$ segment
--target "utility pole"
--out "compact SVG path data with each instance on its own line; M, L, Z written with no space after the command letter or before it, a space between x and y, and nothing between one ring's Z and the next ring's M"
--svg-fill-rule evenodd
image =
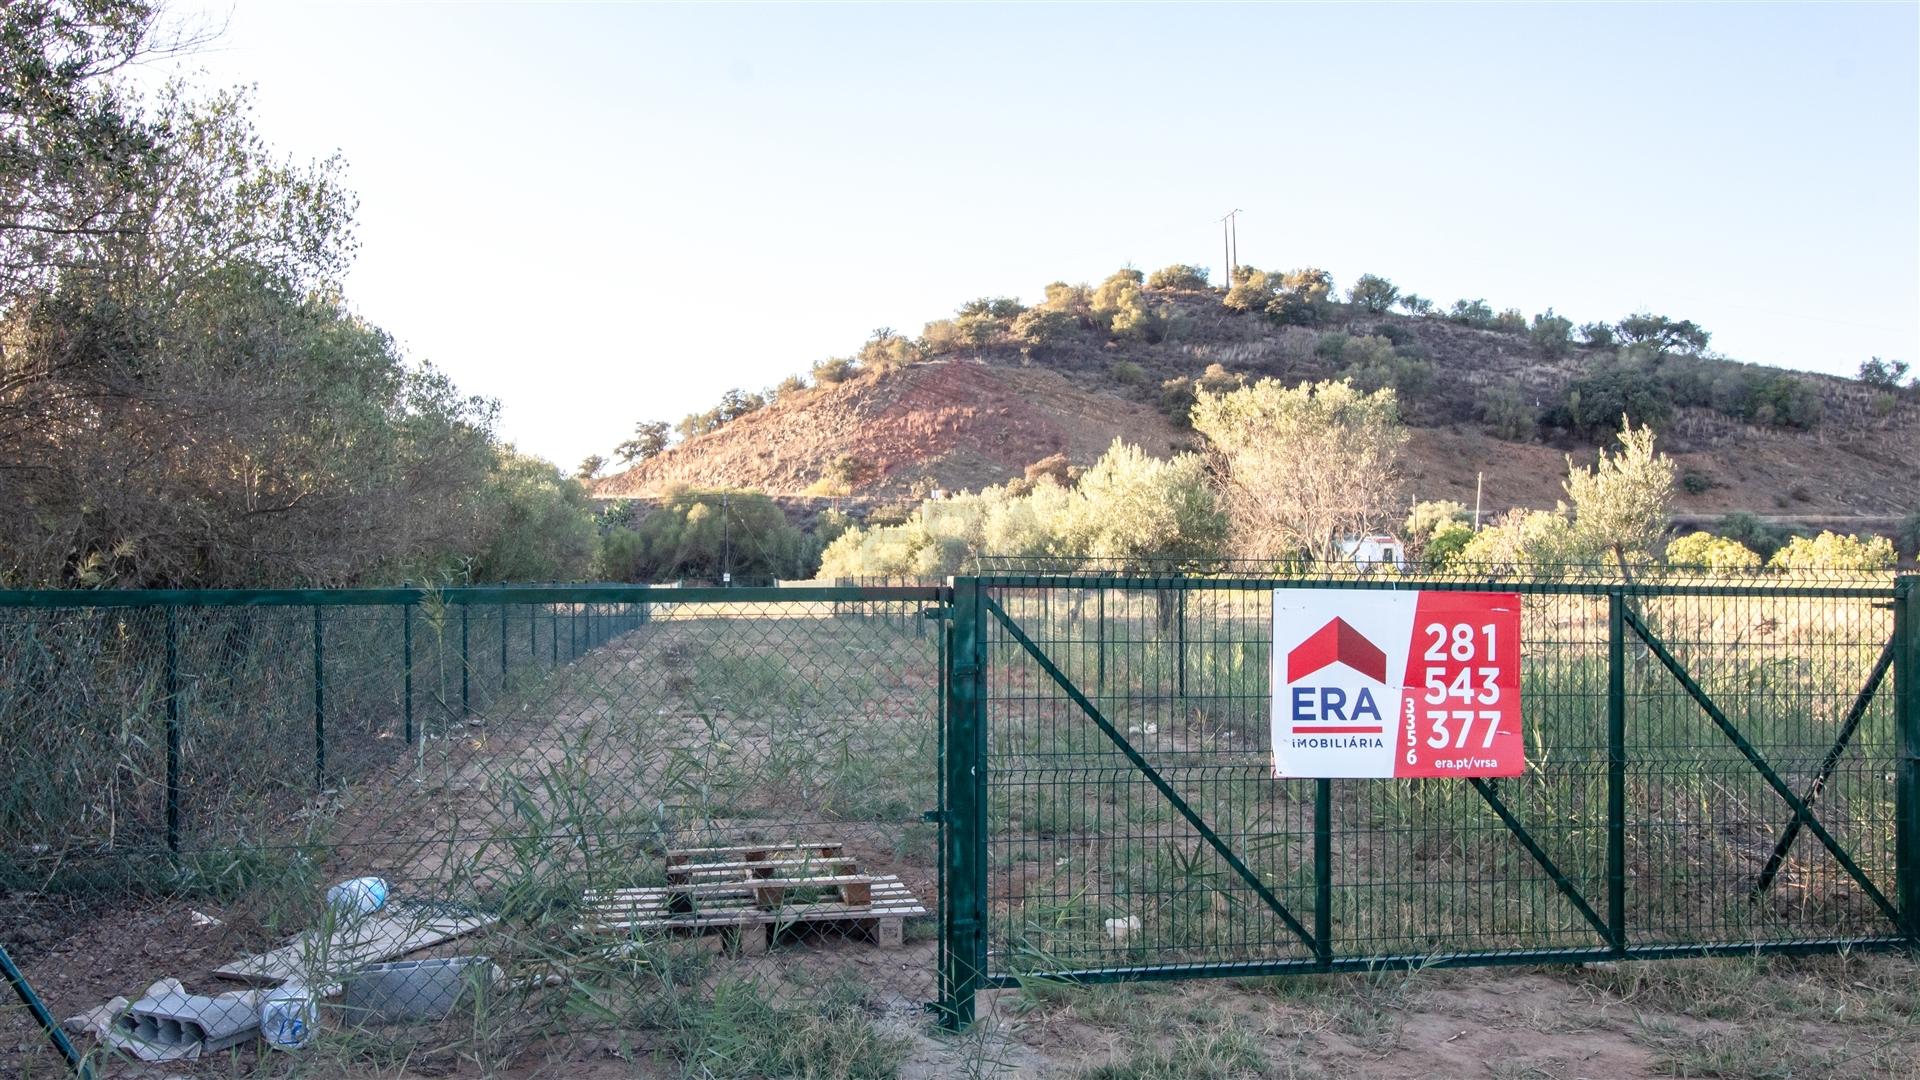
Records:
M1484 478L1484 472L1477 472L1476 485L1476 498L1474 512L1474 522L1473 529L1476 534L1480 531L1481 517L1481 503Z
M1225 288L1230 290L1234 284L1234 271L1237 264L1237 215L1242 211L1236 208L1219 220L1223 227L1223 254L1226 264Z

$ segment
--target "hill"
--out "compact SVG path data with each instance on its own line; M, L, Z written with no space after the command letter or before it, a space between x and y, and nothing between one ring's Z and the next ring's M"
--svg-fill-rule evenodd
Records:
M929 327L904 364L869 342L864 371L836 383L784 390L765 405L595 484L598 497L650 497L676 485L748 487L787 496L831 491L895 498L931 488L971 489L1022 475L1026 466L1057 453L1087 465L1117 437L1160 455L1191 444L1179 404L1196 380L1271 377L1290 382L1340 376L1399 387L1412 437L1405 466L1412 495L1472 502L1482 473L1486 510L1554 504L1569 455L1585 460L1605 434L1596 418L1626 410L1655 423L1684 477L1676 511L1706 516L1737 510L1820 519L1900 515L1920 505L1920 472L1910 454L1920 442L1920 406L1913 395L1841 378L1740 364L1693 349L1683 356L1641 345L1579 345L1530 331L1514 312L1498 319L1402 315L1324 300L1309 327L1224 307L1220 290L1139 288L1134 301L1158 324L1152 334L1110 332L1050 285L1048 305L1027 310L1009 301L980 301ZM1057 309L1054 332L1036 345L1036 313ZM904 338L876 339L897 358Z

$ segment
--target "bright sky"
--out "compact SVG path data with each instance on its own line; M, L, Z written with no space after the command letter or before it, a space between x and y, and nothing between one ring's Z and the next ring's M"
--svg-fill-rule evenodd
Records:
M471 391L500 399L506 436L567 467L618 442L639 419L676 420L734 386L762 388L889 325L911 333L978 294L1037 298L1048 280L1096 280L1122 265L1221 264L1218 217L1241 207L1240 260L1271 269L1318 264L1344 285L1371 271L1445 304L1460 296L1590 321L1644 309L1701 322L1719 350L1741 359L1850 375L1870 355L1920 362L1920 5L754 6L295 4L180 0L175 14L227 19L227 34L188 62L213 83L257 83L259 125L273 145L307 158L341 150L360 198L362 251L347 288L358 309Z

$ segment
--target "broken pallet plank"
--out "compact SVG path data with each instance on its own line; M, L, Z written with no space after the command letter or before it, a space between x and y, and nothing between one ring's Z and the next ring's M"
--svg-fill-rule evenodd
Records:
M294 936L286 946L214 969L214 976L243 982L277 984L297 979L318 984L366 965L391 959L477 931L498 920L490 915L457 915L396 904L379 913L334 927L329 935L313 929Z
M823 858L840 857L844 848L843 843L822 841L813 843L774 843L678 849L669 849L665 855L668 866L686 862L706 861L713 857L733 857L764 858L767 853L796 852L812 852Z

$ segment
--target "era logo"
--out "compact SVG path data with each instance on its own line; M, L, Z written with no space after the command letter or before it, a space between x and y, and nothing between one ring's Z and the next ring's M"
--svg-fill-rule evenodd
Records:
M1371 688L1364 685L1352 688L1338 685L1293 685L1290 692L1291 718L1295 726L1295 734L1375 734L1383 732L1384 720ZM1287 681L1292 684L1339 663L1369 681L1384 684L1387 673L1387 655L1342 618L1334 618L1295 648L1287 656Z

